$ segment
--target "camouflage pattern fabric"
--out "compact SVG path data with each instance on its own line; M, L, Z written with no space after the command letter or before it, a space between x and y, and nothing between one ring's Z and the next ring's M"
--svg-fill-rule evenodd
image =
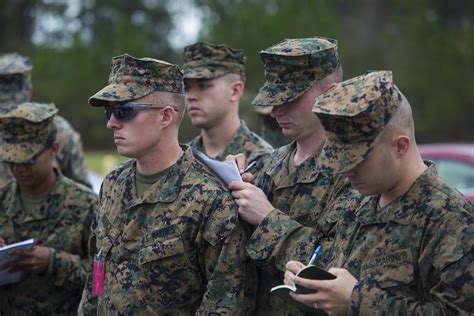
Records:
M313 109L324 127L328 139L322 153L319 167L330 172L343 172L351 169L364 160L375 146L381 133L399 107L402 97L401 93L393 83L392 72L388 71L377 71L353 78L339 83L332 89L318 97L315 102Z
M15 53L0 55L0 107L27 102L32 89L31 78L32 63L30 59ZM54 119L54 123L57 130L57 136L58 140L61 144L60 150L55 160L55 165L60 168L63 175L87 186L92 187L87 178L80 136L63 117L56 115ZM0 162L0 184L14 180L10 174L7 167Z
M238 219L237 207L223 183L213 177L211 172L194 158L190 147L184 147L184 154L160 181L155 184L140 197L136 196L135 180L136 162L131 160L118 167L107 176L101 189L100 204L93 229L92 247L98 249L105 257L105 270L104 293L97 304L98 313L106 315L192 315L196 314L215 315L225 314L234 315L248 315L253 308L255 271L245 252L246 238ZM89 311L94 308L87 303L91 295L90 288L83 298L83 311Z
M134 100L147 95L154 91L159 91L184 94L184 85L182 79L182 72L178 66L163 61L150 58L136 58L127 54L123 54L112 58L111 69L107 86L88 99L91 106L106 106L112 103Z
M184 62L183 67L183 75L184 79L212 79L231 73L238 74L245 78L245 56L241 50L234 49L226 45L220 44L214 44L202 42L197 42L184 48L183 58Z
M50 247L50 264L45 275L30 275L22 282L0 287L0 314L5 315L75 315L86 275L90 270L87 257L87 244L93 211L97 205L97 196L87 188L64 177L56 170L56 181L47 198L47 204L42 205L40 213L31 214L22 209L18 185L13 182L0 188L1 213L0 220L0 235L7 244L21 241L30 238L35 238L40 245Z
M457 315L474 313L474 236L473 205L451 186L437 176L436 168L432 164L416 181L406 193L383 208L377 208L379 196L367 196L357 208L347 208L343 200L336 206L347 210L337 223L334 240L323 247L320 264L323 268L341 267L349 270L359 282L352 294L350 305L350 314L359 315L389 314L396 315Z
M48 137L53 129L52 121L54 116L58 111L54 104L32 103L23 103L19 105L12 105L0 108L0 135L2 138L2 147L0 151L0 161L4 162L21 163L27 163L39 153L45 147Z
M285 257L278 252L281 245L277 242L286 235L286 222L306 226L305 232L317 239L330 234L337 219L337 213L332 212L332 208L326 208L327 203L334 193L333 189L337 179L330 174L318 172L317 163L320 150L299 165L290 173L289 165L297 146L295 142L286 146L276 149L271 156L265 162L265 166L258 169L262 171L256 175L256 185L263 190L272 204L275 208L256 228L249 240L246 249L250 256L258 266L259 280L257 300L257 315L301 315L297 310L280 299L271 295L269 289L282 283L286 263L295 257ZM303 246L299 245L300 255L304 264L308 261L311 255L310 249L314 248L314 243L310 243Z
M312 87L315 82L333 73L340 67L340 63L337 51L337 41L332 39L317 37L308 38L286 39L271 47L260 52L261 58L264 63L266 82L252 102L253 107L263 107L281 105L289 103L297 99Z
M245 154L249 161L260 161L265 159L273 151L273 147L267 142L248 128L243 120L241 120L239 129L233 138L231 143L227 146L221 154L212 158L217 160L224 161L228 155L241 153ZM202 143L202 137L200 134L188 143L191 146L205 153Z

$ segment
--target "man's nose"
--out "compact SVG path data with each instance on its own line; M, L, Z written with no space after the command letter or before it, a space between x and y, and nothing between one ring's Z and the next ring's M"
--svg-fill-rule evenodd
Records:
M108 121L107 122L106 127L110 129L116 129L120 127L121 126L121 122L115 118L114 114L112 113Z
M280 116L284 113L284 109L283 106L279 105L277 106L273 106L272 111L271 110L270 115L274 118L278 116Z

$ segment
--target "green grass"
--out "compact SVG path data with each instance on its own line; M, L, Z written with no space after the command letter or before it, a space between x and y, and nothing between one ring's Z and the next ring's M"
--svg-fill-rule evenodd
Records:
M86 167L91 170L100 174L104 175L111 171L114 167L125 161L129 159L125 157L121 156L115 152L86 152L85 155L85 159Z

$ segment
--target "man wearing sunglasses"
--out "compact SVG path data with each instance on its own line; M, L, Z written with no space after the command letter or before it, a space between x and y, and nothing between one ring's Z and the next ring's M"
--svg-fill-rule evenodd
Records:
M31 72L33 67L30 59L15 53L0 55L0 107L26 102L30 100L32 95ZM55 164L61 171L63 175L87 186L92 187L88 180L84 161L81 141L80 136L72 127L66 119L58 115L54 116L54 124L57 130L57 139L60 144L60 148L55 159ZM0 183L7 182L13 178L4 165L0 164Z
M89 268L87 252L90 227L93 211L97 205L97 197L91 190L65 177L52 165L59 148L53 119L58 109L52 104L24 103L19 105L12 105L0 109L0 120L2 144L0 151L0 159L10 170L15 179L0 188L0 246L34 238L36 244L31 251L21 250L10 251L9 255L17 256L16 260L0 269L23 273L21 282L0 286L0 315L71 315L76 313Z
M103 275L94 273L92 288L86 287L79 312L86 314L94 312L127 315L138 314L164 315L187 314L221 314L246 315L253 307L248 281L254 279L252 266L247 263L244 245L246 241L238 219L237 209L230 194L225 187L207 168L194 158L190 147L178 144L178 130L185 110L184 89L181 72L178 66L150 58L135 58L127 54L113 57L108 85L89 99L91 106L104 106L108 129L112 129L118 153L131 159L114 170L105 178L101 189L99 205L92 228L91 253L95 253L97 265L105 266ZM94 295L98 296L98 302L95 307L91 301Z
M219 45L201 42L197 42L184 48L184 63L183 68L186 93L187 113L193 126L201 129L200 135L193 139L190 144L214 159L223 160L230 154L244 153L250 161L257 160L269 155L273 149L271 145L255 133L248 129L244 121L239 119L239 102L244 92L245 80L244 56L242 51L234 49L226 45Z

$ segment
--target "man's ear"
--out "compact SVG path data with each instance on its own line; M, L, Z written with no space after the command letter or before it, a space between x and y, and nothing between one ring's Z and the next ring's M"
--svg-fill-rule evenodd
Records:
M174 116L175 118L176 111L170 106L166 106L162 111L161 116L160 114L161 120L160 125L161 123L162 127L166 127L170 125L173 121Z
M400 157L406 154L407 150L408 151L411 144L410 139L408 136L404 135L398 135L398 136L394 138L393 142L392 142L397 156Z
M243 81L237 80L230 85L231 92L230 97L230 101L234 102L238 102L240 99L243 93L244 89L244 83L242 82Z
M53 154L56 155L58 154L60 147L60 143L58 141L54 141L50 148Z

